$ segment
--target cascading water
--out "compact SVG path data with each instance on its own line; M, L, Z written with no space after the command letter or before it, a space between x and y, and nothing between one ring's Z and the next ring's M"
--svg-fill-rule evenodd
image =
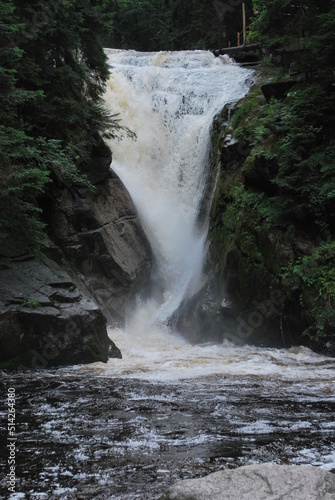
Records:
M112 359L107 363L33 371L1 373L0 392L4 395L0 403L0 413L3 418L0 442L4 451L8 443L6 434L8 407L5 395L12 386L17 397L16 413L17 493L12 498L25 498L141 500L158 500L166 488L177 480L202 476L218 470L262 462L311 465L335 471L335 372L333 359L320 356L305 348L267 349L251 346L235 346L228 342L221 344L188 345L186 340L171 332L166 322L184 298L199 286L206 228L199 220L199 211L207 177L209 129L213 115L227 102L235 101L246 92L245 80L249 72L223 59L216 59L208 52L144 54L120 51L108 51L113 70L106 99L113 113L120 112L122 123L137 133L138 141L113 142L113 167L124 181L133 198L156 256L156 296L141 304L125 330L114 330L109 333L123 352L123 359ZM8 498L8 485L4 474L0 481L0 497Z
M128 189L137 208L142 224L152 246L156 264L153 279L156 284L152 298L146 304L146 323L163 324L173 315L184 299L194 294L200 283L207 226L199 223L199 208L203 198L208 176L209 148L209 132L213 117L226 103L234 101L243 96L247 90L246 80L251 71L240 68L228 58L216 58L208 51L142 53L109 49L107 53L112 72L105 98L107 105L113 113L119 113L123 124L136 133L138 139L134 142L128 138L118 142L114 141L110 144L113 152L113 168L121 178ZM143 303L139 315L144 316Z

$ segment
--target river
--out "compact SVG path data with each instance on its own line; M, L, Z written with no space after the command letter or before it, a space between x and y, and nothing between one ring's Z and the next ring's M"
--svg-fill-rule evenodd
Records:
M166 487L181 479L199 477L218 470L256 463L305 464L335 471L335 400L334 391L335 373L333 360L316 355L304 347L284 351L227 345L191 346L173 338L170 345L157 346L130 362L127 349L123 350L124 360L111 360L106 368L104 364L6 375L1 378L2 394L6 394L7 388L14 387L16 394L16 494L9 498L46 499L104 499L151 500L158 499ZM6 442L5 424L6 409L2 400L1 450L5 450ZM3 498L8 498L5 479L3 475L0 492Z
M4 498L51 499L102 499L157 500L166 487L180 479L198 477L222 469L267 462L282 464L307 464L335 472L335 364L333 359L318 355L303 347L280 350L249 346L237 346L227 341L221 344L206 342L206 331L202 344L192 345L170 326L169 320L185 297L190 296L201 286L207 231L206 216L198 217L207 180L209 164L209 132L213 116L227 103L233 103L247 92L252 71L239 67L227 58L214 58L211 53L202 51L152 54L108 50L112 73L106 94L106 103L113 112L119 112L124 124L136 133L138 140L113 141L113 167L123 180L133 199L154 252L155 262L150 293L139 297L128 314L125 329L109 328L109 335L122 351L123 358L90 365L1 374L1 395L15 390L15 458L16 492L8 495L7 477L1 476L0 493ZM8 401L3 397L1 401L1 464L4 471L8 457Z

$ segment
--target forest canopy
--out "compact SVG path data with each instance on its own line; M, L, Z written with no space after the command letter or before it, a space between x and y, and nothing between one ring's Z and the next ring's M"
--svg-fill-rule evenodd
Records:
M187 1L181 0L115 0L109 7L109 11L113 11L114 27L109 42L111 46L119 48L130 48L142 51L202 49L213 49L228 45L229 40L233 45L237 40L237 32L241 32L243 27L242 14L242 0L191 0ZM253 15L252 0L246 0L245 3L248 22Z
M79 169L81 163L86 161L89 155L92 141L92 130L103 131L110 128L111 133L119 124L105 112L101 99L109 72L102 43L111 30L110 14L104 12L106 5L99 0L29 0L2 0L0 5L0 244L3 253L11 247L37 249L42 242L44 225L40 218L41 212L37 200L44 193L51 178L84 180Z
M118 118L108 115L103 105L102 98L109 70L103 46L143 50L214 49L236 40L236 33L242 30L242 1L235 0L105 0L2 0L0 7L0 242L2 250L11 240L16 246L18 239L24 240L29 248L38 248L43 239L44 229L39 201L54 177L84 182L80 167L89 157L92 145L92 131L103 133L117 134L121 127ZM286 127L290 129L282 155L287 165L292 163L295 172L312 172L310 179L315 187L314 179L320 167L325 175L317 178L318 192L327 193L328 199L333 194L332 165L327 158L334 158L332 136L334 129L333 109L334 71L333 57L335 8L333 0L324 0L321 5L317 0L245 0L245 4L249 29L248 40L259 42L264 53L288 66L293 58L297 63L299 72L306 75L306 83L315 85L310 93L305 88L296 93L281 122L283 136ZM282 168L285 182L294 183L291 171ZM313 112L306 118L308 101ZM303 134L304 138L297 149L296 143ZM333 219L333 211L327 208L327 214ZM309 126L310 119L314 129L306 130ZM301 111L305 118L301 124ZM323 179L328 187L325 192Z

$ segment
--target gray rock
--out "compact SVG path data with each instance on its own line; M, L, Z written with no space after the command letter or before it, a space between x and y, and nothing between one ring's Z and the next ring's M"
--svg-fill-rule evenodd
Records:
M100 306L110 323L122 325L124 320L126 303L130 295L136 291L149 277L151 266L151 249L141 226L134 206L128 192L117 175L109 171L103 182L97 184L93 193L86 190L64 188L53 194L53 203L48 207L49 235L55 247L50 249L50 254L69 273L78 286ZM61 249L61 253L57 253L57 249Z
M333 500L335 496L335 475L322 469L306 466L299 466L262 464L256 465L244 466L236 469L220 471L199 479L187 480L178 482L167 490L159 500L281 500Z
M122 357L119 349L109 340L106 330L106 318L110 323L122 326L125 316L126 305L142 284L149 278L151 266L151 249L141 226L134 206L128 192L117 175L110 170L111 151L97 133L93 131L91 159L83 168L94 189L90 189L77 181L70 182L59 172L54 171L48 192L39 200L43 213L43 221L47 223L48 243L41 258L21 257L28 250L17 243L13 247L0 249L0 256L5 258L3 262L11 260L11 264L0 267L0 363L2 367L32 367L105 361L110 357Z
M109 356L121 357L121 353L108 337L106 329L106 320L98 306L79 291L67 273L54 262L42 255L38 258L16 259L9 265L0 268L0 358L1 368L44 368L49 366L87 363L95 361L107 362Z
M110 165L112 161L112 155L111 151L97 131L92 131L90 135L92 144L91 157L91 161L82 166L89 180L93 185L97 185L101 182L103 182L108 178Z

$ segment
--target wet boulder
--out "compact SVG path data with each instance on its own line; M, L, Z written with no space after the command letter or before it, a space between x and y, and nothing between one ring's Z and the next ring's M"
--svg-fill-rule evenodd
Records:
M288 81L285 81L273 83L266 84L262 85L261 89L265 98L266 98L267 102L270 102L271 98L275 99L280 100L284 99L289 91L293 86L297 84L297 80L292 80Z
M121 357L121 353L108 337L106 329L106 320L99 307L77 288L70 276L54 262L42 255L38 258L29 256L14 259L6 265L2 264L0 271L0 367L5 368L33 369L54 366L87 363L98 361L107 362L109 357Z
M274 500L280 498L287 500L330 500L335 498L335 475L319 468L306 466L298 466L266 464L244 466L236 469L220 471L202 478L180 481L168 489L159 500L251 500Z

